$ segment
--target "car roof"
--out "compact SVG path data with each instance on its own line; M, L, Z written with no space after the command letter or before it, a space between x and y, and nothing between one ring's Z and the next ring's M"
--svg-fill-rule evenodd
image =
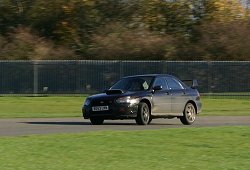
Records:
M145 77L149 76L156 77L164 77L162 76L170 77L174 77L174 76L167 74L144 74L142 75L136 75L123 77L123 78L127 78L140 77Z

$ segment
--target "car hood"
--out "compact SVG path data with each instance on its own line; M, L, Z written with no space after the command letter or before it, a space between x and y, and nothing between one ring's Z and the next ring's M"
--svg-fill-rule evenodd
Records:
M89 98L94 99L102 99L107 98L105 99L109 98L110 99L120 97L133 96L137 96L139 97L143 95L144 94L146 93L144 91L140 92L136 92L128 91L126 92L118 92L114 94L112 93L107 93L109 94L105 93L95 94L96 95L89 96Z

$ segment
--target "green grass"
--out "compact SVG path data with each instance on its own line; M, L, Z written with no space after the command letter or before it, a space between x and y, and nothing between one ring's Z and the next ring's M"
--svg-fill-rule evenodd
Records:
M225 97L213 98L203 97L202 99L203 109L200 115L204 115L208 116L211 115L216 116L214 115L221 116L250 116L250 98L240 99L241 98L235 99Z
M31 117L35 117L33 118L42 117L77 117L81 116L81 107L86 97L0 97L0 118L10 118Z
M43 170L47 169L54 170L62 169L67 170L97 169L104 170L120 169L133 170L171 169L176 170L180 169L191 170L214 170L218 169L223 170L233 169L248 170L250 166L250 125L243 127L225 127L169 129L150 131L139 131L121 132L117 131L95 132L72 134L49 135L37 136L9 137L0 137L0 154L1 152L0 162L1 170L10 170L14 169L21 170Z
M36 117L81 117L81 108L82 104L86 97L0 97L0 118ZM235 99L224 97L216 98L202 97L203 109L202 113L199 115L215 115L226 116L224 115L246 116L246 115L250 116L250 98L240 99L241 98Z

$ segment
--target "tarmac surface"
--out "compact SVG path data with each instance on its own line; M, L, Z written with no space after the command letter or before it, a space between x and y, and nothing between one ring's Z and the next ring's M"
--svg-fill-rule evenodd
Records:
M120 131L143 130L150 130L172 128L185 128L206 127L229 126L250 126L250 116L198 116L196 120L193 125L182 125L179 119L156 119L152 120L151 124L145 126L137 125L134 120L105 120L103 125L91 125L90 120L85 120L81 117L73 118L24 118L4 119L0 119L0 136L20 136L46 134L74 133L82 132L99 131L119 130Z

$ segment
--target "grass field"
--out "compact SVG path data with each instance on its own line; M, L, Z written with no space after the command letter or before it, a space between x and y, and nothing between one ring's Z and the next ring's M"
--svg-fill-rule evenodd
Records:
M232 169L248 170L250 166L250 126L244 127L225 127L168 129L162 130L148 131L112 132L108 131L104 132L94 132L74 134L47 135L39 136L7 137L0 137L0 154L1 152L0 162L1 170L10 170L14 169L23 170L43 170L47 169L54 170L62 169L69 170L95 169L106 170L119 169L134 170L171 169L176 170L180 169L191 170L213 170L217 169L224 170Z
M26 117L77 117L81 116L81 106L85 99L85 97L0 97L0 118L5 118Z
M55 170L61 169L66 170L98 169L103 170L122 169L131 170L143 170L162 169L177 170L182 169L189 170L213 170L217 169L224 170L233 169L248 170L250 166L250 126L240 126L236 127L220 127L192 128L188 127L182 128L170 128L162 130L142 131L105 131L70 134L44 135L37 135L13 137L0 137L0 170L10 170L14 169L21 170L42 170L46 169ZM31 117L81 117L81 106L86 97L0 97L0 118ZM202 97L203 109L201 115L241 115L250 116L250 99L215 98Z
M201 114L199 115L204 115L208 116L211 115L216 116L214 115L221 116L226 116L224 115L233 116L250 116L250 98L246 98L242 99L238 98L239 99L234 99L225 97L213 98L204 97L202 100L203 106L203 110Z
M7 118L30 117L81 117L81 107L86 97L0 97L0 118ZM214 99L214 98L203 97L202 99L203 107L203 112L199 115L219 115L223 116L225 115L246 116L246 115L250 116L250 98L240 99L234 99L223 97L218 98Z

